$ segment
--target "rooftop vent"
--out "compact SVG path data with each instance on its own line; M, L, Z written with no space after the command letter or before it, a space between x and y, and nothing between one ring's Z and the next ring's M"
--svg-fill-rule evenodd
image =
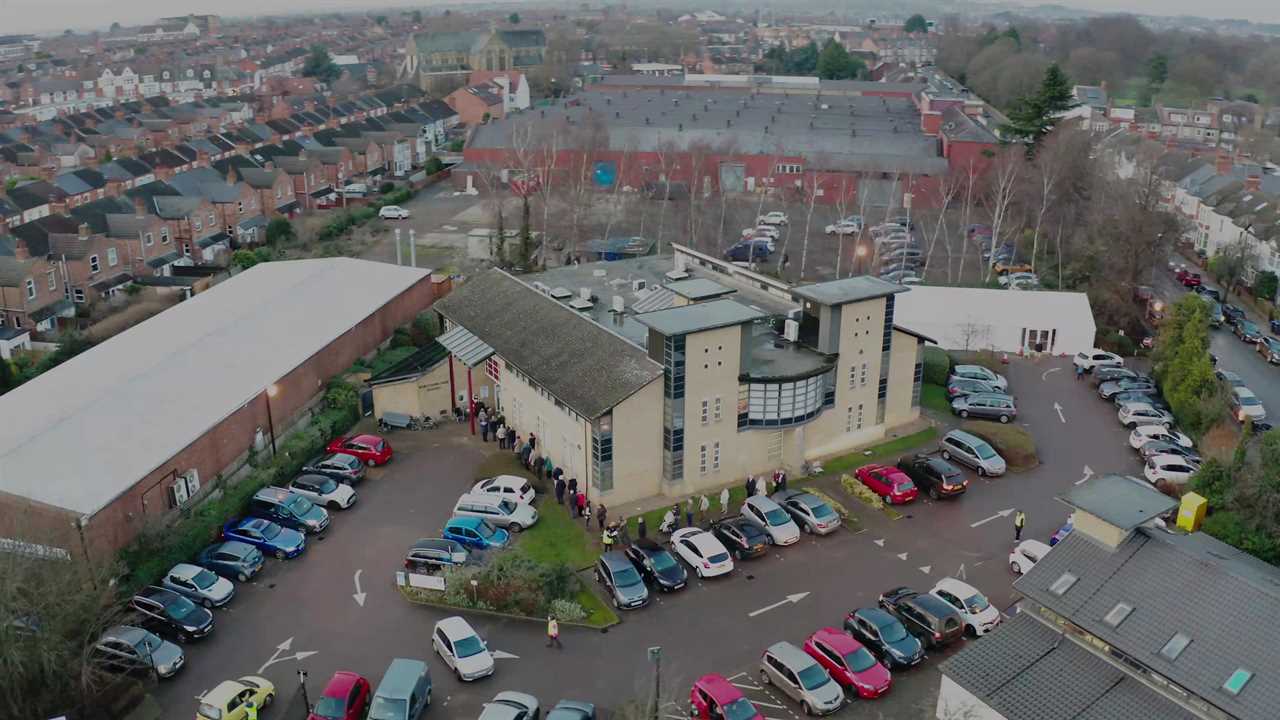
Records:
M534 289L540 292L545 295L550 295L550 288L546 284L539 281L534 281L533 284Z
M665 273L665 276L668 280L675 281L686 279L690 276L688 273L682 270L672 270Z
M1061 597L1078 581L1078 577L1073 574L1065 571L1062 575L1049 586L1049 592L1057 596Z
M647 285L647 281L643 279L637 279L632 281L632 292L640 292L646 289Z
M799 325L797 321L788 318L784 323L784 338L793 343L798 341Z
M585 311L589 310L593 307L593 303L589 300L579 299L581 298L576 298L568 303L569 307L578 311Z
M1132 611L1133 607L1127 603L1119 602L1104 617L1104 622L1111 627L1118 627L1129 615Z
M591 288L587 287L580 287L579 292L579 297L583 300L590 300L592 297Z
M612 306L611 311L616 314L622 314L625 309L625 301L622 295L614 295L612 298Z
M607 273L604 269L594 269L593 272L593 277L601 278L602 277L606 277Z
M549 290L549 295L554 299L563 300L572 296L572 292L563 287L557 287Z

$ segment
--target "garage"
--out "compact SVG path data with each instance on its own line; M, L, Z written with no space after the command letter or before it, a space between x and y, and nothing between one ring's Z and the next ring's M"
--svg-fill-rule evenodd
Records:
M896 296L895 322L904 325L932 338L944 349L966 351L987 350L1014 353L1040 352L1061 355L1070 355L1094 347L1096 328L1088 298L1084 293L1045 291L1024 291L972 288L918 286Z

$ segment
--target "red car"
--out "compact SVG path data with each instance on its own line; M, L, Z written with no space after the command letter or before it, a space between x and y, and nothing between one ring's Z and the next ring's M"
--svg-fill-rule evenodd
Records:
M313 709L308 716L308 720L363 720L371 699L371 686L367 679L356 673L347 671L337 671L328 682Z
M919 491L908 475L895 467L876 464L870 464L856 469L855 474L859 481L874 492L888 504L903 504L911 502L917 498Z
M693 684L690 695L690 719L695 720L765 720L761 714L739 689L722 676L717 674L709 674L700 678Z
M1202 285L1202 278L1200 273L1188 273L1180 280L1185 287L1192 288Z
M845 689L846 697L850 700L860 697L867 699L879 697L888 692L891 686L891 674L863 645L841 630L827 626L813 633L803 644L803 650L828 671L833 679Z
M387 463L392 459L393 451L389 443L379 436L371 434L362 434L349 437L339 437L330 442L326 449L328 453L343 453L355 456L370 466L382 465Z

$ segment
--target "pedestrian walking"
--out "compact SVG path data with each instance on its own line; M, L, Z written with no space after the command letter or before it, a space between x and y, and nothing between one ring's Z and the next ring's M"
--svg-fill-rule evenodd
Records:
M755 496L757 479L753 475L749 475L745 484L745 488L747 497Z
M583 516L586 510L586 497L585 493L575 492L575 503L576 513L575 517L579 517Z
M672 531L680 529L680 519L681 515L679 503L677 501L672 507L670 513L672 517L672 526L671 524Z
M519 457L523 443L523 439L518 434L514 434L510 444L514 454Z
M558 623L554 616L549 615L547 619L547 642L546 647L550 647L554 646L558 649L562 649Z
M562 478L557 477L554 482L554 491L557 505L563 505L566 485Z
M644 515L640 515L637 520L637 539L645 539L647 536L647 524Z
M482 437L482 441L488 442L488 417L484 410L481 410L478 415L477 418Z
M721 515L724 516L728 514L728 509L730 498L730 492L727 487L722 490L720 495Z
M1075 368L1075 376L1077 381L1082 380L1084 375L1084 367L1078 364Z
M499 424L496 429L495 434L499 449L505 449L506 428L503 425Z
M788 479L785 470L779 469L777 472L778 477L775 492L787 490Z
M1024 512L1020 510L1018 510L1015 515L1014 521L1015 537L1015 542L1020 541L1022 532L1025 526L1026 516Z
M530 445L531 449L536 449L537 442L537 438L535 434L531 432L529 435L528 441Z
M544 468L545 468L544 459L540 457L534 457L532 465L539 483L543 482Z
M630 543L630 533L628 525L628 518L624 515L617 521L616 526L617 534L621 542L628 544Z
M530 458L532 451L532 446L528 440L526 440L522 447L520 456L522 465L527 469L531 469L530 464Z
M602 531L606 525L607 513L607 509L603 502L598 504L596 512L596 517L598 526Z
M686 527L694 527L694 514L695 506L694 499L691 495L686 502Z
M710 502L705 494L700 497L699 504L699 516L700 520L705 522L710 508Z
M548 479L552 478L555 468L554 464L548 455L547 457L544 458L544 466L543 470L545 475Z
M584 521L584 525L589 531L591 520L591 516L592 512L590 503L586 501L586 496L584 492L580 497L584 498L581 510Z

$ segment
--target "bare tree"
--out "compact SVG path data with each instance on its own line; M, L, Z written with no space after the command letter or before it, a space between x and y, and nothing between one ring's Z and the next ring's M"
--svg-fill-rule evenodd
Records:
M966 168L963 178L963 191L964 203L961 224L961 248L959 264L955 278L958 284L964 281L964 266L968 251L968 240L970 236L969 230L974 201L974 193L977 177L977 173L972 156ZM993 235L992 242L992 253L994 256L995 244L995 239ZM951 280L949 267L947 280Z
M992 226L993 248L984 273L983 282L989 282L996 258L995 248L999 246L1002 228L1008 219L1018 188L1018 181L1023 169L1025 153L1019 148L1006 148L998 156L987 173L988 188L985 198L992 215Z
M611 206L608 213L608 219L604 229L603 238L607 241L611 234L612 227L616 217L621 210L624 201L620 194L621 189L625 184L625 180L627 169L627 161L632 155L629 146L623 149L618 160L618 168L614 183L613 191L610 200Z
M942 178L938 187L938 195L940 202L936 215L936 220L922 270L924 279L928 277L928 273L940 235L945 234L947 238L945 242L947 254L947 282L951 283L951 249L947 227L947 217L951 204L962 189L963 180L955 175L948 174Z
M818 198L824 194L823 187L826 179L822 173L811 169L808 173L808 182L802 184L801 188L806 208L806 215L802 241L800 271L800 279L804 280L807 264L807 252L812 219Z
M834 222L837 226L836 238L837 242L835 264L835 279L840 278L844 246L847 233L841 232L840 224L846 219L852 197L856 190L856 184L851 189L848 173L841 173L839 187L832 204L836 216Z
M658 253L662 254L663 250L666 211L670 198L670 190L672 179L672 175L679 166L679 158L682 150L675 142L669 139L665 139L658 144L655 151L659 172L658 184L656 188L660 203L658 233Z

